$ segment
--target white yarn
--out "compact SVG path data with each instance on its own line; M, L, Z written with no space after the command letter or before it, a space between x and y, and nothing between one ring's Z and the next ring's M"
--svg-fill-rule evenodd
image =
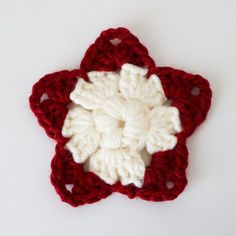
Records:
M88 162L88 169L109 184L113 184L120 180L123 185L133 183L138 187L142 187L145 171L145 167L148 163L147 156L159 151L163 151L173 149L177 142L176 133L181 132L181 125L178 108L163 105L166 99L160 80L156 75L152 75L147 79L147 70L130 64L124 64L120 72L89 72L88 76L91 82L87 82L80 78L70 96L75 105L73 108L70 108L63 125L62 136L70 138L65 147L71 152L74 159L77 163L81 163Z
M101 148L93 155L91 157L89 161L89 170L97 175L107 183L109 184L113 184L120 180L123 185L127 185L133 182L137 187L141 187L143 183L143 179L145 170L145 165L138 152L127 150L129 149L105 149Z

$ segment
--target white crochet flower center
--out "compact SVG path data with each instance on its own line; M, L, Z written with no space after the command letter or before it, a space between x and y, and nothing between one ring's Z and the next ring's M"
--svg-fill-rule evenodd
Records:
M147 80L147 70L131 64L124 64L120 72L101 72L95 71L87 73L91 82L87 82L79 78L75 88L70 95L73 105L70 109L65 119L62 131L63 136L70 138L65 147L72 153L74 161L78 163L86 163L88 170L94 173L107 183L113 184L120 180L122 185L127 185L132 183L138 187L143 185L145 170L145 166L148 165L148 156L156 152L170 150L174 148L177 142L175 134L181 131L181 125L178 108L165 105L166 99L160 80L157 75L151 75Z

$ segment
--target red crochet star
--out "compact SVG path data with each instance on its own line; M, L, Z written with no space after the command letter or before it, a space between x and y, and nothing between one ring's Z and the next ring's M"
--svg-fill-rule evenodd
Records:
M39 124L44 128L48 136L52 138L56 141L55 155L51 164L52 171L51 176L51 181L63 201L67 202L73 206L77 206L98 201L108 196L113 192L119 192L125 194L130 198L139 197L146 200L153 201L162 201L175 199L183 190L187 182L185 171L188 163L188 153L186 145L186 140L194 131L199 124L205 119L211 103L211 92L208 81L199 75L194 75L168 67L158 67L148 53L147 49L141 44L137 38L124 28L104 30L96 41L88 49L80 65L80 69L69 71L65 70L46 75L42 78L33 86L32 93L29 100L31 109L38 119ZM87 72L95 70L98 71L113 71L120 70L123 63L131 63L141 67L148 67L149 74L156 74L160 78L166 97L170 100L172 105L178 108L183 129L181 133L177 134L178 142L174 149L162 152L158 152L152 155L152 159L150 164L146 169L143 187L138 188L132 184L123 187L119 182L113 185L107 184L96 175L90 172L84 171L83 164L79 164L74 161L70 152L63 147L68 140L61 135L62 126L68 111L68 106L71 102L69 95L74 88L79 76L88 81Z

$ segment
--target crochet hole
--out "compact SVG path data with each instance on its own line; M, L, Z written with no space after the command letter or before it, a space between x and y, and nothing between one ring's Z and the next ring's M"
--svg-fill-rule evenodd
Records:
M86 172L90 171L89 170L89 166L90 158L89 158L84 162L83 166L83 170Z
M198 96L200 93L200 89L197 87L193 87L191 91L191 94L195 96Z
M65 187L69 192L72 192L72 190L74 186L73 184L66 184Z
M166 186L168 189L172 189L174 187L174 183L171 181L166 181Z
M119 120L118 125L119 128L124 128L125 124L126 123L122 120Z
M142 149L140 153L141 155L141 157L144 162L145 166L149 166L151 162L152 158L152 155L147 152L146 148L145 148L143 149Z
M165 101L163 105L166 106L171 106L173 101L172 99L168 99L166 102Z
M48 94L47 93L43 93L40 98L40 103L42 103L44 101L49 99Z
M121 40L117 38L113 38L115 39L111 39L110 41L114 46L118 46L116 45L120 44Z
M70 110L76 107L76 104L72 103L71 103L67 105L67 109Z

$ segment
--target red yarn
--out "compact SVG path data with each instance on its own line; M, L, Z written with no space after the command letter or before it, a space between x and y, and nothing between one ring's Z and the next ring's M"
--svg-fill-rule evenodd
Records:
M48 136L54 139L57 143L55 150L55 155L51 164L52 171L51 176L51 181L63 201L67 202L73 206L77 206L98 201L105 198L113 192L119 192L125 194L130 198L139 197L146 200L155 201L171 200L177 197L183 190L187 182L185 171L188 163L188 152L186 146L186 138L192 134L198 125L205 119L211 103L211 92L208 81L203 78L199 75L192 75L180 70L176 70L169 67L156 67L154 61L149 55L147 49L141 44L137 38L124 28L104 30L98 39L88 49L81 63L80 68L72 71L62 71L46 75L33 86L32 93L29 99L31 109L38 119L39 124L44 128ZM146 66L149 70L149 75L155 73L161 80L166 97L172 101L172 106L179 108L183 131L176 135L178 139L178 143L173 150L155 153L152 157L151 163L146 169L143 188L138 188L131 184L127 186L123 186L119 183L112 185L108 185L93 173L84 171L83 164L78 164L74 162L70 153L63 147L68 140L62 136L61 131L68 110L67 106L71 103L69 96L77 81L77 77L81 77L88 80L86 72L94 70L107 71L114 71L120 69L124 63L131 63L142 67ZM116 38L120 39L120 43L116 46L112 44L111 40ZM72 189L68 190L68 185L72 185Z

